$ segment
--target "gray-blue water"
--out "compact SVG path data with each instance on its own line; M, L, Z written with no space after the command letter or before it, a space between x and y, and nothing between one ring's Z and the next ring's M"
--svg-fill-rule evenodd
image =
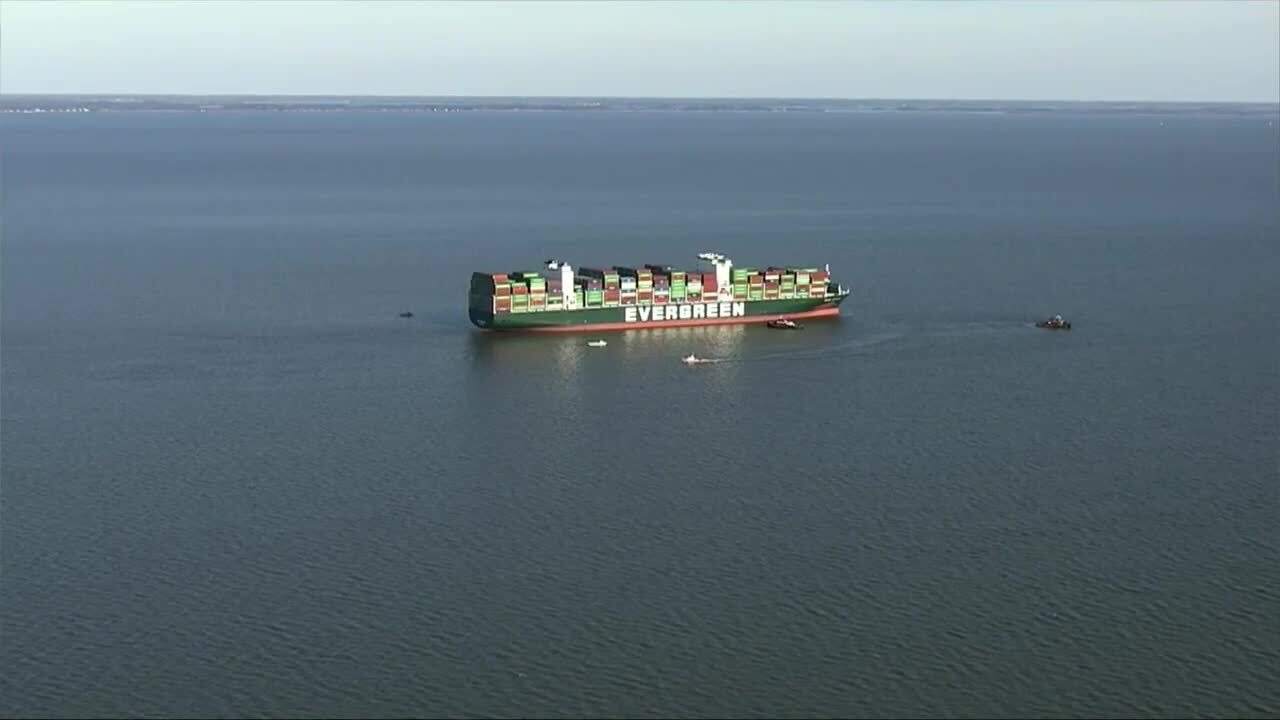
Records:
M515 113L415 114L127 113L0 117L3 183L2 485L0 489L0 712L5 715L516 716L1135 716L1280 714L1280 340L1280 124L1275 118L1178 115ZM534 269L549 256L589 265L693 261L705 249L728 253L739 265L826 264L853 293L842 318L790 333L741 326L612 334L607 349L587 349L584 337L492 337L471 328L464 312L470 272ZM1038 331L1031 322L1057 312L1075 323L1071 332ZM691 369L677 362L688 351L729 361Z

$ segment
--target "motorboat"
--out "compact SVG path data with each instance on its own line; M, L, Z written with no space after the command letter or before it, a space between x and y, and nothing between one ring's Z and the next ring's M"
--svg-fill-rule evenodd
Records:
M778 318L767 322L767 326L774 329L790 329L794 330L804 328L801 324L786 318L780 317Z
M1071 330L1071 323L1063 319L1061 315L1056 315L1045 320L1037 321L1036 326L1040 328L1051 329L1060 329Z
M603 347L607 346L607 341L603 340L594 340L588 342L587 345L591 347Z

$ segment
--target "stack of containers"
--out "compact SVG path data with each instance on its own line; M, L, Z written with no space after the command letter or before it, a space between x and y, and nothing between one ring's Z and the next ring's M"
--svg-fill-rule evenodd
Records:
M604 285L604 307L619 307L621 297L620 286L620 277L615 271L605 271L603 279Z
M664 305L668 304L670 297L670 277L666 271L654 271L653 278L653 303L657 305Z
M672 271L670 277L670 292L669 297L671 303L681 303L685 302L687 296L686 275L685 271Z
M494 313L509 313L511 310L511 286L507 274L495 274L491 276L493 285L494 309Z
M686 272L686 297L689 302L701 302L703 293L702 278L701 274L696 272Z
M578 272L583 285L586 307L591 308L598 308L603 306L604 292L604 271L587 268L580 268Z
M546 282L546 309L549 311L559 310L563 309L563 301L562 282L561 277L556 277L548 278Z
M775 300L779 299L780 289L780 281L783 270L779 268L770 267L764 272L764 300Z
M780 294L780 299L791 299L795 298L795 273L789 270L783 273L781 277Z
M810 289L811 297L824 297L827 289L828 273L825 271L811 270L811 284Z
M702 278L703 292L704 300L711 301L717 299L718 295L718 281L715 273L703 273Z
M797 298L804 298L809 297L810 273L807 269L796 269L796 288L795 293Z
M524 313L528 311L528 288L526 284L522 282L515 282L511 284L511 313Z
M653 282L653 272L647 268L639 270L637 275L638 299L639 304L644 305L648 305L653 303L653 295L654 291Z
M527 278L529 289L529 311L534 312L539 312L545 310L546 306L546 280L534 273L525 273L523 277Z
M748 300L753 301L763 300L764 294L764 282L763 275L758 272L753 272L748 275Z
M750 272L750 268L732 268L732 295L734 300L746 300L748 293L748 279Z
M636 305L638 290L637 283L637 271L632 268L615 266L614 269L618 274L620 286L620 305Z

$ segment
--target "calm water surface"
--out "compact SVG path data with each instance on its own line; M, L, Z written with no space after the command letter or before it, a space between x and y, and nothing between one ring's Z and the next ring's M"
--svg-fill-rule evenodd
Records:
M1280 142L1275 118L920 114L239 114L13 115L3 117L3 408L0 504L0 711L5 715L895 716L1280 715L1279 330ZM491 337L473 330L464 311L470 271L532 269L549 256L589 265L693 261L713 249L744 265L825 263L853 293L843 317L793 334L744 327L632 332L590 350L582 337ZM1056 312L1075 322L1070 334L1038 331L1031 321ZM692 351L727 362L688 369L677 358Z

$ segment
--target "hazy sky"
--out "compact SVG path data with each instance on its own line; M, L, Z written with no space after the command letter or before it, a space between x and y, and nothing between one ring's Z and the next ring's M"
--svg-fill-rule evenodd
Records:
M141 0L0 0L0 93L141 93L695 96L1280 101L1280 0L1120 2L1116 0L905 2L528 2L313 2L306 0Z

